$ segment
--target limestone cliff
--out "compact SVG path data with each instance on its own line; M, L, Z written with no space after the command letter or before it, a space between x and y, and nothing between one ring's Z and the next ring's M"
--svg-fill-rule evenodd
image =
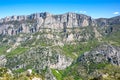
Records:
M79 27L92 26L96 26L95 20L93 19L89 16L81 14L73 13L67 13L59 15L54 15L46 12L44 13L39 13L33 14L26 16L13 16L0 19L0 33L3 34L7 34L12 35L17 34L23 32L23 33L27 33L39 31L40 28L45 28L58 29L62 29L66 27L67 28Z

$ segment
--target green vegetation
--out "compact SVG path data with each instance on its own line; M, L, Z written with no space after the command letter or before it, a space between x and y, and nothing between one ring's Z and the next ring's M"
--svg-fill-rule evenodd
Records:
M0 66L0 77L3 77L4 74L7 73L7 68L1 68Z
M0 67L0 80L13 80L13 79L11 75L12 74L7 73L8 71L8 69L6 68Z
M5 46L0 46L0 54L4 54L6 51L7 47Z
M108 65L102 69L98 70L98 72L102 75L98 76L97 76L89 80L120 80L120 67L118 66L112 65Z
M16 70L17 74L12 75L12 72L8 73L8 69L6 68L1 68L0 66L0 80L31 80L35 77L40 79L41 80L41 79L44 80L44 77L39 74L37 74L33 72L28 76L26 71L22 69Z
M13 57L15 55L21 54L26 52L28 49L29 48L25 48L19 47L7 54L7 57Z
M98 46L98 45L101 43L96 40L91 40L87 42L82 42L75 45L71 45L67 44L62 47L62 51L63 50L65 55L70 57L74 59L76 58L85 52L89 51L94 48Z
M108 63L96 63L98 64L94 63L89 64L91 65L87 65L89 66L85 69L89 70L88 73L91 73L95 71L96 70L102 69L108 65Z
M56 78L58 80L62 80L62 75L60 71L59 70L51 69L53 74Z
M21 73L25 71L22 67L21 69L18 69L13 72L17 73Z
M57 70L52 70L52 71L54 75L57 79L58 80L86 80L87 79L88 80L96 80L96 78L94 79L93 78L93 77L98 75L98 76L102 74L105 75L103 74L107 74L110 76L107 76L107 79L99 79L102 80L115 80L113 79L118 80L120 79L120 75L119 77L120 73L120 67L118 66L114 66L107 63L94 64L90 64L89 66L89 70L88 72L88 67L87 66L83 66L83 65L79 63L74 63L76 64L73 64L65 69L66 70L63 70L61 74L59 71L59 75L56 71ZM99 77L97 77L97 79L98 80ZM62 75L62 79L61 77ZM93 74L94 73L96 74ZM94 75L91 75L92 74Z
M114 33L112 33L109 35L105 37L105 41L106 41L111 44L116 46L120 46L120 31Z
M29 40L28 40L22 43L21 46L24 47L34 47L34 45L31 45L37 40L34 38Z

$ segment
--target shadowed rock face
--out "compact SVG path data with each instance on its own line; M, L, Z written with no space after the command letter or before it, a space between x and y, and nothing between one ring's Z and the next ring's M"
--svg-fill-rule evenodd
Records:
M96 63L101 63L102 62L103 63L108 62L114 65L116 65L120 66L120 48L119 47L115 47L107 44L103 44L99 46L95 49L89 52L83 54L78 60L79 61L84 63L85 61L85 63L89 62Z

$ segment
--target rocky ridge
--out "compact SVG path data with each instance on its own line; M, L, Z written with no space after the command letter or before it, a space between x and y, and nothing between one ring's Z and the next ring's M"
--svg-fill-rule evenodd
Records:
M107 19L107 18L94 19L91 17L83 14L71 13L71 12L63 14L58 15L54 15L47 12L43 12L45 13L37 13L25 16L13 16L0 19L0 32L1 34L5 34L14 35L20 33L33 33L38 31L42 28L60 29L62 29L78 27L95 26L110 26L114 24L118 24L120 23L120 19L119 16Z

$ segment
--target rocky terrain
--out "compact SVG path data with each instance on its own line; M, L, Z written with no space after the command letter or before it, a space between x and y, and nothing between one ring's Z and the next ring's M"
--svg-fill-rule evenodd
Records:
M77 60L84 63L85 62L90 63L88 62L92 63L90 62L96 63L100 63L98 62L103 63L108 62L114 65L118 65L119 67L120 63L120 53L119 55L120 51L119 53L120 49L119 47L117 48L118 47L113 47L113 46L106 44L102 44L104 45L101 45L94 50L93 50L89 52L87 52L80 56L81 57Z
M120 20L119 16L107 19L106 18L94 19L91 17L83 14L71 13L71 12L59 15L54 15L47 12L43 12L45 13L38 13L25 16L13 16L7 17L0 19L0 33L4 35L7 34L11 35L15 35L21 33L32 33L38 31L42 28L43 28L58 29L56 30L60 29L71 28L79 27L94 26L101 26L99 27L108 26L120 24Z
M47 12L43 12L45 13L37 13L29 15L17 16L13 16L7 17L0 19L0 80L55 80L119 80L120 78L120 35L119 37L120 31L120 16L118 16L111 18L105 18L93 19L92 17L82 14L73 13L71 12L63 14L58 15L54 15Z

